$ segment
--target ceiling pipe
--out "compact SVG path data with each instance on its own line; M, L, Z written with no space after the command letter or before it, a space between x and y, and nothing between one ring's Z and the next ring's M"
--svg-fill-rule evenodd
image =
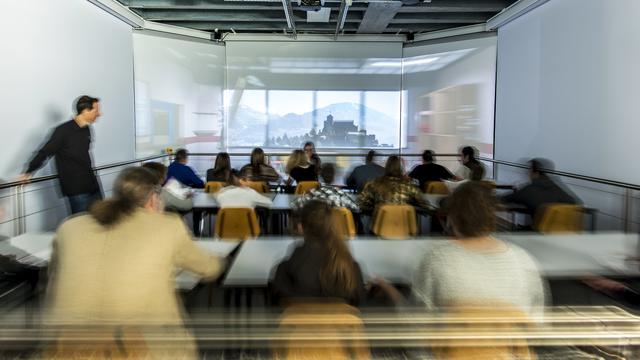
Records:
M349 7L352 5L352 0L342 0L339 12L338 19L335 32L334 35L334 40L337 40L339 33L343 30L344 26L346 20Z

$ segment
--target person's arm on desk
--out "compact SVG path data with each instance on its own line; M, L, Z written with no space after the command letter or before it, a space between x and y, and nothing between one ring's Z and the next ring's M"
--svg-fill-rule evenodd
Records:
M175 263L176 267L190 271L200 275L206 280L213 280L222 272L225 267L225 260L198 247L192 239L191 235L177 215L174 219L179 226L180 230L176 236Z

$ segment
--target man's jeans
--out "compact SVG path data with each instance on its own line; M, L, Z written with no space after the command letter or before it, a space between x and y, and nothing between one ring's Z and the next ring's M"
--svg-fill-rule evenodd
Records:
M71 215L75 214L88 211L89 207L95 202L103 199L101 191L95 191L97 192L81 194L71 196L67 197L71 208Z

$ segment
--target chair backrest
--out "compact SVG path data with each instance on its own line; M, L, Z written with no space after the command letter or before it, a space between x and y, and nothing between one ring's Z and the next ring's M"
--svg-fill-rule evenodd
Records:
M147 359L152 357L143 334L139 330L123 328L110 330L102 329L65 330L58 334L58 339L54 342L43 349L37 358L50 359L85 359L89 360L98 359ZM77 341L82 338L89 338L85 341Z
M300 181L297 186L295 190L295 194L297 195L301 195L311 190L319 187L320 183L317 181Z
M527 341L518 337L518 332L526 332L527 328L534 327L535 322L527 315L512 305L501 302L495 302L495 306L470 307L448 306L446 312L446 318L451 320L443 331L463 335L471 335L468 337L462 336L458 339L443 341L440 346L433 346L432 350L436 359L449 360L476 359L481 360L505 360L509 359L536 360L536 355L529 348ZM482 335L486 336L483 340Z
M247 181L246 184L249 187L260 193L265 193L269 192L269 188L265 182L261 181Z
M356 231L355 222L352 214L350 210L344 207L334 208L333 210L336 221L336 225L341 233L344 234L347 239L352 238L356 236Z
M216 181L210 181L206 183L205 188L205 192L210 193L215 193L217 192L225 186L225 184L224 182Z
M346 304L334 303L326 303L324 304L313 304L291 305L282 314L279 330L283 342L274 349L274 359L370 359L369 344L362 339L364 331L363 323L359 316L358 310Z
M534 221L535 229L543 233L575 233L583 230L583 217L584 211L583 207L579 205L555 203L551 203L545 205L538 209Z
M257 217L253 208L223 208L218 211L216 219L214 235L222 239L236 240L237 239L243 240L257 237L260 233L260 229Z
M424 188L425 193L432 194L439 194L444 195L449 194L449 193L448 189L443 181L431 181L425 183Z
M388 205L380 205L376 210L372 229L375 234L381 237L389 239L405 239L416 235L417 231L416 214L413 206L407 205Z

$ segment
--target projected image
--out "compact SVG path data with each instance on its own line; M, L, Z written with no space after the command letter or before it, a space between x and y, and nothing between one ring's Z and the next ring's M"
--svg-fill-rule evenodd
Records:
M313 141L318 147L333 148L357 148L361 147L396 148L400 145L400 91L333 91L231 90L224 93L227 112L228 146L299 147L306 141Z

